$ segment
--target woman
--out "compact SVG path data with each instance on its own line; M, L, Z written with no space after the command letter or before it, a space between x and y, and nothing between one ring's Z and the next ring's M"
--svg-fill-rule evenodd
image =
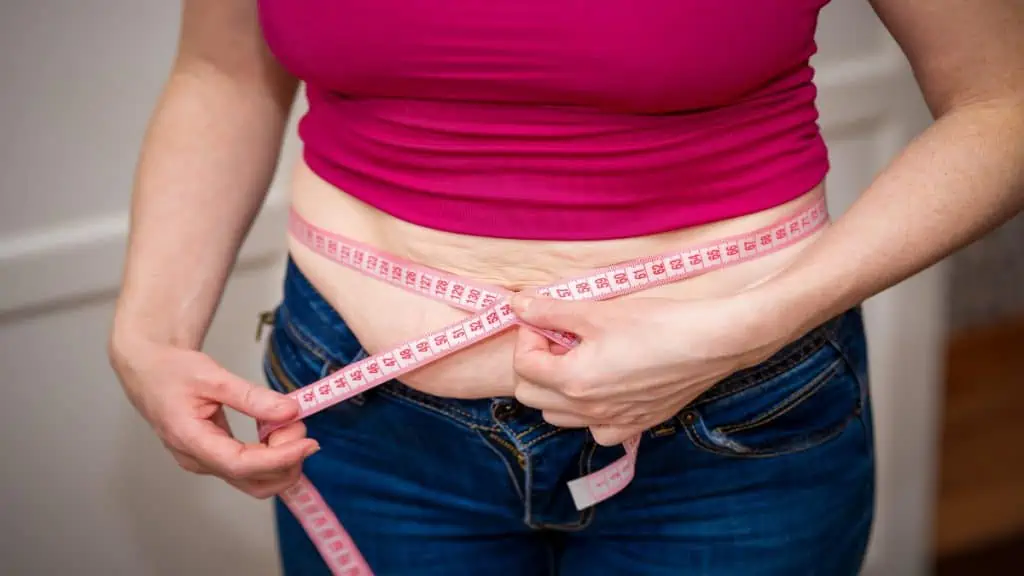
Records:
M217 476L257 498L283 494L304 473L351 536L372 571L381 574L652 574L854 574L860 567L872 520L874 467L866 353L858 303L944 257L1013 215L1024 205L1024 8L1019 1L873 0L873 6L908 55L937 121L883 172L844 216L830 226L799 227L822 198L828 157L817 128L810 58L817 13L827 0L721 3L687 0L574 4L529 0L477 2L185 0L179 53L141 153L127 266L109 348L127 394L185 470ZM270 391L227 372L199 350L241 241L265 195L298 81L305 81L310 109L299 128L306 150L293 175L289 266L265 362ZM522 323L310 415L293 391L472 314L332 260L311 230L332 242L349 240L375 258L404 259L514 298L515 320ZM710 258L710 249L779 223L794 223L801 237L727 267L711 268L617 298L562 301L543 288L617 263L683 250ZM278 531L286 574L325 574L329 569L294 516L278 503ZM602 502L581 502L566 483L617 461L638 439L639 455L618 470L633 481ZM263 444L244 445L233 439L221 409L225 404L270 425ZM557 346L558 332L579 337Z

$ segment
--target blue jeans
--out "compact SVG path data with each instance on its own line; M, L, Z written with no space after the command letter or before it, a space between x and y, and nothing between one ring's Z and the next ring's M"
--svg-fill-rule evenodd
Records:
M864 333L860 309L852 309L807 334L762 364L730 376L667 421L644 433L634 481L618 495L583 512L575 510L565 483L618 459L623 448L597 446L585 430L557 428L544 422L539 413L508 398L457 400L426 395L393 381L306 419L308 430L323 448L305 464L305 471L351 535L378 576L704 575L719 576L840 576L859 572L872 523L874 500L874 453ZM282 303L277 307L263 367L271 387L284 392L308 384L367 354L345 323L289 261ZM313 545L287 509L277 501L277 530L284 573L289 576L328 574Z

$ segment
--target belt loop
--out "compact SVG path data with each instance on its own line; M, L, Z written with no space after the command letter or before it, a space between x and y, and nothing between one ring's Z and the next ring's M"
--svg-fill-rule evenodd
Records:
M263 330L265 326L273 326L274 322L274 311L264 311L259 314L257 327L255 337L255 342L260 342L262 337Z

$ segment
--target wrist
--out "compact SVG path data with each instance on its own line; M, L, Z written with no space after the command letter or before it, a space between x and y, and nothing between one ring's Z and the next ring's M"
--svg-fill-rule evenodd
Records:
M162 349L175 348L183 350L198 350L201 345L187 338L183 338L170 331L163 331L153 328L160 323L148 321L143 317L119 313L115 315L107 343L107 353L111 366L119 373L130 369Z
M735 302L740 330L747 339L747 346L752 350L763 351L765 355L771 355L799 336L800 319L787 309L788 303L773 292L759 287L757 289L737 294L731 297Z
M838 290L830 290L817 284L810 279L792 278L784 274L760 284L737 296L745 300L752 316L756 317L761 329L773 339L784 344L794 341L841 312L841 308Z
M148 350L161 346L161 341L153 338L141 330L115 319L114 325L110 333L107 344L108 357L112 367L119 373L127 369L145 355ZM164 347L169 343L163 343Z
M749 292L742 292L726 296L698 301L676 301L661 321L666 330L676 331L673 335L665 338L665 342L676 342L680 340L692 340L692 333L696 327L700 332L700 350L687 350L684 355L689 360L694 355L708 354L708 358L733 357L743 367L755 364L769 357L794 339L794 327L778 306L771 306L766 296ZM678 353L677 349L673 346L674 353Z
M178 305L148 301L124 289L117 303L111 329L110 339L113 346L130 348L140 346L166 346L184 349L198 350L202 345L207 325L196 322L197 314Z

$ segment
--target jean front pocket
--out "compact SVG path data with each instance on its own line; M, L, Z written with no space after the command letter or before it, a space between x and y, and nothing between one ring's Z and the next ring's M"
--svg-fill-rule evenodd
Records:
M263 363L265 376L270 387L282 393L288 393L313 383L365 356L365 352L360 347L354 357L348 358L340 352L330 350L320 344L315 334L311 334L301 326L293 322L286 307L280 305L273 315L272 329L267 340Z
M692 441L700 448L718 454L739 457L770 457L806 450L820 445L839 435L851 420L859 414L865 402L865 389L838 341L824 333L808 335L803 346L799 344L783 355L733 378L745 380L745 385L737 386L735 381L724 381L722 388L735 391L720 394L710 393L679 414L678 418Z

